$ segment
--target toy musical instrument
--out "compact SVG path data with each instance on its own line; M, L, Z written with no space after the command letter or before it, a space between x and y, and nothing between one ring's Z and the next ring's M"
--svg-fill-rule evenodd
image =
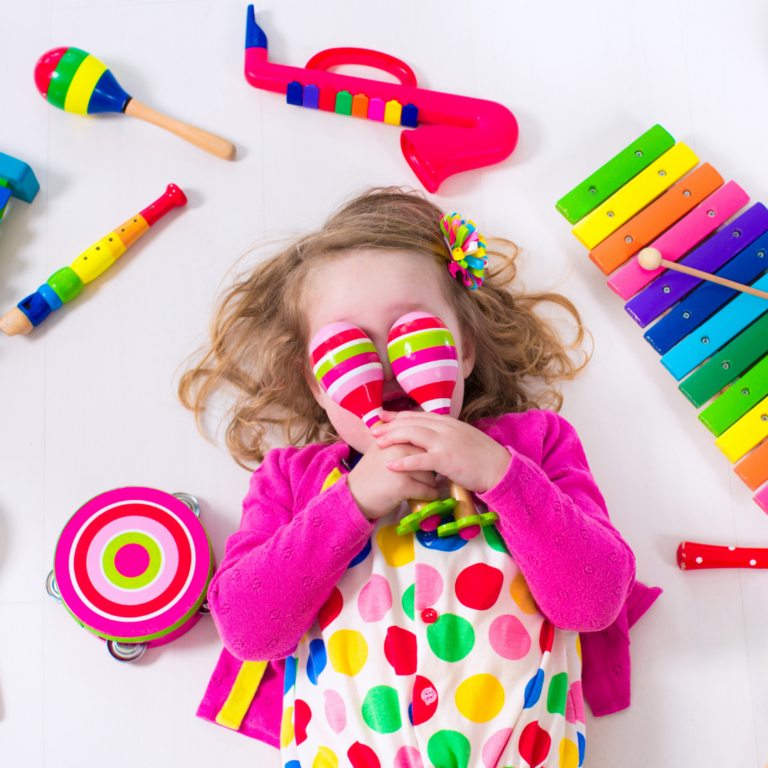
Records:
M411 312L396 320L389 334L387 350L392 370L402 389L427 412L450 415L451 400L458 374L458 357L453 337L444 322L434 315L422 312ZM478 514L471 494L452 480L449 484L449 493L455 501L454 521L440 525L442 516L450 512L440 501L423 505L401 520L397 530L400 535L419 529L429 531L437 528L439 537L457 534L464 539L474 539L480 532L480 528L492 524L499 516L494 512Z
M235 156L237 150L232 143L220 137L164 115L144 105L125 92L109 69L95 57L80 49L72 47L60 47L47 52L37 61L34 74L36 86L41 95L52 105L68 112L85 115L113 112L126 114L161 127L194 145L218 157L229 160Z
M14 197L28 203L33 201L39 189L39 184L34 173L29 165L6 154L0 152L0 222L4 218L7 212L10 198Z
M677 551L677 562L680 569L685 570L728 568L749 568L764 569L768 568L768 548L744 548L729 546L710 545L691 542L681 542Z
M312 58L304 68L279 65L268 61L267 37L255 21L254 8L248 7L245 53L245 78L252 86L285 95L289 104L411 128L401 133L401 149L408 163L428 192L434 193L445 179L454 174L498 163L510 155L517 143L518 127L516 119L506 107L491 101L431 91L417 87L416 76L407 64L391 56L372 50L357 48L338 48L322 51ZM397 77L400 83L395 84L330 72L328 68L344 64L366 65L385 71Z
M125 487L102 493L84 504L70 519L59 536L54 557L54 567L47 579L47 590L54 599L60 600L79 624L106 641L109 652L119 661L133 661L148 647L163 645L186 633L207 610L206 597L208 585L214 571L213 554L206 532L199 520L199 504L194 497L181 493L172 495L151 488Z
M187 199L182 190L174 184L170 184L163 195L146 208L81 254L72 264L57 271L34 293L27 297L0 319L0 329L10 336L28 333L51 313L78 295L85 284L92 281L107 269L138 239L161 218L174 208L186 205Z
M760 489L754 499L768 513L768 298L768 209L759 202L725 223L749 202L749 197L733 180L727 183L707 162L692 171L699 159L657 124L556 203L558 210L574 225L573 233L590 251L590 259L609 277L607 285L625 301L625 311L645 330L644 337L661 357L661 362L679 383L679 389L697 409L705 406L698 418L716 436L716 444L736 466L735 471L753 491ZM669 268L674 262L732 282L725 286ZM658 253L662 261L651 251L650 270L642 267L637 254L645 248ZM740 291L745 285L761 292L758 296Z

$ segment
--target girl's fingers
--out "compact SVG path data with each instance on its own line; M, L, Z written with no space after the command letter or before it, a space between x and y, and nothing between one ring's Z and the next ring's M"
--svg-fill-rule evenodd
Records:
M428 424L433 427L440 423L445 423L450 424L452 420L448 416L424 412L405 411L401 412L390 412L384 411L380 413L381 420L386 423L374 426L371 431L375 435L385 432L389 429L403 425Z
M398 426L398 427L378 436L376 440L378 448L385 448L397 444L410 444L423 449L428 450L435 445L438 435L434 430L420 426Z
M399 472L409 472L413 473L420 472L431 472L435 471L432 465L434 462L427 452L404 457L387 462L386 467L392 471Z
M435 488L415 481L412 486L408 488L408 494L409 498L420 500L431 501L438 499L440 495L439 491Z

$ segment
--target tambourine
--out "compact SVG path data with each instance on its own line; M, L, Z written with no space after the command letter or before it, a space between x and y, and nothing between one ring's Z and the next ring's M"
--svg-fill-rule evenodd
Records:
M90 500L71 517L59 537L54 557L54 568L48 576L46 587L50 596L62 603L79 624L106 641L110 655L121 661L132 661L140 657L147 647L163 645L186 633L208 609L206 599L208 585L214 570L213 554L207 535L199 519L199 504L195 498L184 493L171 494L144 487L125 487L103 493Z

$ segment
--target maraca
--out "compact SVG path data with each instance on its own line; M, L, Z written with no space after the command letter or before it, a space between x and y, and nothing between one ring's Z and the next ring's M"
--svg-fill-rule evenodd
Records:
M124 113L149 122L167 130L194 145L218 157L229 160L235 156L236 148L232 143L222 138L159 113L141 103L125 92L111 72L102 62L86 52L74 47L61 47L47 52L37 62L34 73L36 86L43 97L51 104L65 111L84 115L109 112Z
M382 410L383 368L374 344L360 328L348 323L338 322L327 325L318 332L310 343L310 360L315 377L334 402L359 417L370 428L381 422L380 417ZM439 500L430 503L411 499L408 503L412 511L406 520L427 508L432 510L427 516L435 515L440 509L444 512L457 505L455 499Z
M388 339L388 355L392 370L403 390L428 412L449 415L451 400L458 373L458 357L452 335L444 323L434 315L422 312L413 312L400 317L392 327ZM449 482L450 495L456 502L455 522L438 526L438 536L443 537L457 533L464 539L472 539L478 535L481 527L489 525L499 518L495 512L478 514L470 493L455 483ZM436 509L430 510L431 504L401 520L398 530L401 534L419 527L423 530L433 530L440 522Z

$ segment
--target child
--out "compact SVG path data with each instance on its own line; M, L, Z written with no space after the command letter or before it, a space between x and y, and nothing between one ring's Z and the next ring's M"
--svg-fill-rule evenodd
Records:
M209 588L209 605L225 646L240 660L286 660L280 763L291 768L362 767L577 766L583 763L585 738L579 633L605 630L621 615L634 583L634 555L611 523L574 429L555 413L562 400L554 386L578 372L552 325L535 313L536 304L552 301L572 314L582 335L578 313L568 300L556 294L527 295L514 287L514 245L497 241L489 253L498 261L475 291L464 283L480 282L456 267L441 230L439 208L417 195L388 189L370 191L342 207L319 232L301 238L236 282L222 299L205 356L181 379L180 397L199 419L208 396L227 386L237 393L226 431L228 448L239 462L260 461L244 503L241 529L228 539L225 556ZM387 360L387 335L397 318L413 310L435 314L449 327L458 348L459 374L448 417L423 412L396 382ZM371 430L319 388L309 363L309 342L320 329L335 321L356 324L373 340L384 367L383 424ZM463 486L500 518L475 539L438 538L434 531L397 536L397 522L409 512L406 499L437 499L449 479ZM267 434L277 429L290 446L266 451Z

